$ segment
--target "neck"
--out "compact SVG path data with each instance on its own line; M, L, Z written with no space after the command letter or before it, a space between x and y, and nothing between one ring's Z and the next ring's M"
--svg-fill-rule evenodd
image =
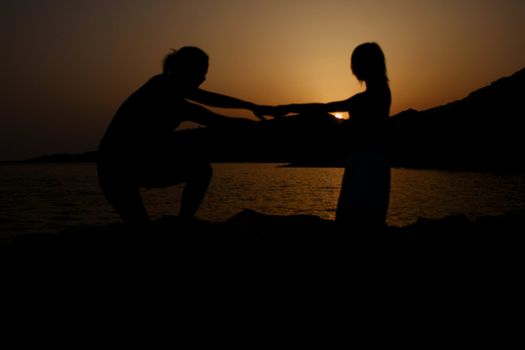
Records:
M388 82L383 80L368 80L370 81L365 81L366 87L367 90L372 89L383 88L387 86L388 86Z

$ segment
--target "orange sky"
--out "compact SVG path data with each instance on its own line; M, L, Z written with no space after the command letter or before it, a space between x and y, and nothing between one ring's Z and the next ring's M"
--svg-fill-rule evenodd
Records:
M203 88L263 104L339 100L358 92L361 88L349 71L349 57L355 45L367 41L377 41L385 51L393 96L392 115L408 108L425 109L465 97L469 92L525 67L525 0L421 0L417 1L399 0L322 0L318 1L300 0L198 0L184 1L74 0L4 0L0 6L0 36L4 45L0 59L0 160L22 159L43 154L94 150L113 114L123 100L152 75L160 72L160 62L169 49L188 45L199 46L210 55L210 70ZM239 111L235 114L249 116L248 112Z

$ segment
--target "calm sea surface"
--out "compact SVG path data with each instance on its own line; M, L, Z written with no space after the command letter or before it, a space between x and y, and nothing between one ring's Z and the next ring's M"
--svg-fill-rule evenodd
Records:
M119 220L105 200L98 188L95 164L17 164L13 165L0 165L0 240L27 232L56 232L68 226L105 224ZM309 214L328 219L334 218L343 169L337 168L286 168L273 164L213 164L214 176L207 195L198 215L202 219L213 221L223 221L246 208L269 214ZM415 222L418 217L439 218L449 215L462 213L472 217L503 214L509 210L525 208L525 175L500 175L484 173L402 169L392 169L392 188L388 219L389 225L404 226ZM147 209L153 218L178 213L182 185L169 188L146 190L142 192Z

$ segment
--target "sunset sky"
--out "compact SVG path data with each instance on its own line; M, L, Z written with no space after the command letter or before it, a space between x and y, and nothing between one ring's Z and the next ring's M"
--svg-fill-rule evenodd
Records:
M23 159L44 154L95 150L113 114L126 97L153 75L160 72L162 58L170 49L188 45L200 47L210 55L210 71L202 88L262 104L274 104L339 100L359 92L362 88L349 71L349 57L354 47L363 42L374 41L380 44L385 52L393 96L392 115L409 108L425 109L465 97L469 92L525 67L525 0L190 0L186 1L146 0L2 0L0 7L0 33L2 48L0 59L0 160ZM233 115L250 116L248 111L238 111Z

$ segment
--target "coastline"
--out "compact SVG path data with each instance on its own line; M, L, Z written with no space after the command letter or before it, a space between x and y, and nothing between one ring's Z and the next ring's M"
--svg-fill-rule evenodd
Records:
M391 168L422 170L434 170L458 172L471 172L482 173L505 174L525 174L525 170L520 166L515 167L482 165L474 166L466 166L462 164L432 163L401 161L390 161ZM24 160L14 160L0 161L0 166L5 165L21 165L44 164L96 164L96 151L74 154L62 154L46 155ZM233 163L278 164L277 167L282 168L345 168L345 160L321 161L289 161L281 159L275 160L263 160L259 161L255 160L227 160L212 160L211 164Z
M174 216L166 216L154 221L151 234L140 237L130 237L120 223L97 226L73 226L51 234L36 233L19 236L11 241L0 244L0 255L13 257L24 256L33 258L40 257L84 257L88 262L102 257L134 260L137 253L143 257L171 259L183 257L205 261L271 259L313 259L330 260L345 259L381 251L381 260L404 254L403 259L421 259L430 256L440 257L453 255L460 259L496 258L507 258L521 252L525 238L525 210L511 211L500 216L482 217L472 220L463 215L454 215L437 220L421 218L414 224L403 227L387 227L382 233L370 232L363 234L338 230L334 222L311 215L293 215L289 216L267 215L246 209L223 222L211 222L199 220L185 226Z

